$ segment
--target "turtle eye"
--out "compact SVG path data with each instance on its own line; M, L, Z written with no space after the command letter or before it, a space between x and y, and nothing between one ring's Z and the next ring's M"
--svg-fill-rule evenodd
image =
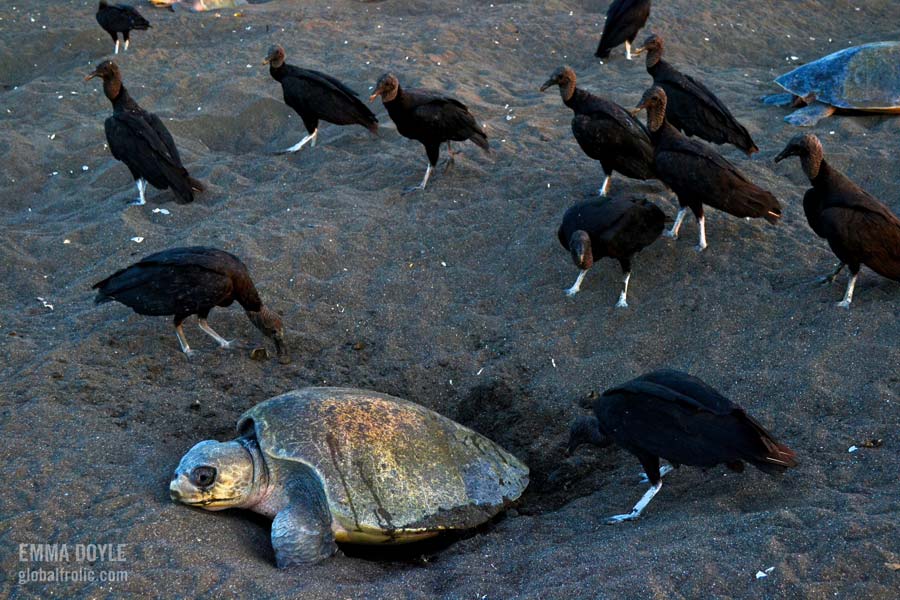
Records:
M198 487L203 488L209 488L215 481L217 473L215 468L207 466L201 466L194 469L191 473L190 478L192 483Z

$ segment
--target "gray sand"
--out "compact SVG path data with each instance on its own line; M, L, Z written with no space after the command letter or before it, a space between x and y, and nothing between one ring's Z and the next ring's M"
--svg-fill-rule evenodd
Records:
M211 185L191 206L175 205L171 192L149 189L146 207L126 207L137 193L126 168L104 148L103 120L112 112L97 80L81 81L112 48L94 19L95 2L25 0L0 4L0 212L0 367L3 482L0 498L0 596L27 597L578 598L897 598L900 575L885 563L899 563L900 286L864 270L851 311L836 308L847 279L822 287L811 283L837 261L806 224L800 201L808 185L795 158L775 166L771 160L797 130L781 121L787 110L760 105L758 97L778 90L771 80L789 67L853 44L900 37L895 1L885 0L783 2L675 0L657 2L648 29L666 35L669 59L718 93L762 148L751 161L729 146L719 151L783 201L785 217L777 227L708 210L709 250L696 254L696 223L689 217L678 241L662 239L636 257L627 310L615 309L621 275L611 260L595 265L576 299L563 295L578 272L555 238L565 208L594 194L602 179L598 164L583 155L570 134L570 114L556 93L537 89L557 65L569 63L584 87L631 107L650 81L642 61L626 62L619 48L605 65L593 57L607 2L576 2L278 2L217 13L173 13L140 6L155 28L133 34L131 50L117 58L133 97L167 121L191 173ZM266 521L240 511L211 514L173 504L166 484L182 453L202 438L230 439L237 416L255 403L293 388L324 384L371 388L419 402L493 438L531 466L533 482L515 513L455 542L392 553L344 547L348 555L289 573L275 569ZM638 522L608 527L603 518L629 509L643 492L638 461L620 449L581 449L573 459L562 456L569 424L595 393L659 366L689 370L738 402L796 451L802 465L776 480L750 468L744 473L686 468L667 476L663 489ZM185 332L200 356L189 363L180 353L168 319L140 317L121 305L92 306L91 284L152 251L187 244L213 244L243 257L267 303L284 314L295 361L288 367L218 350L190 319ZM401 188L418 183L427 162L421 145L400 137L378 101L381 133L324 125L316 148L288 156L271 155L306 134L260 61L276 41L287 48L288 62L330 72L364 95L383 71L394 70L406 85L442 89L468 104L491 138L492 157L467 142L455 167L422 194L400 197ZM830 162L900 213L896 155L900 118L834 116L816 127ZM49 565L19 561L19 543L124 543L126 583L18 584L18 572ZM235 307L215 310L209 322L228 338L263 342ZM658 184L615 177L611 192L651 197L672 217L676 207ZM847 450L873 437L885 440L881 448Z

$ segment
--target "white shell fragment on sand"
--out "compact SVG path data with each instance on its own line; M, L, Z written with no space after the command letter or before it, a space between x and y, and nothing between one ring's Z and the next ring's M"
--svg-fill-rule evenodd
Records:
M49 309L50 311L54 310L54 305L48 302L45 298L41 297L37 297L37 300L41 302L44 307Z
M852 453L856 452L859 448L857 446L853 445L848 448L848 453Z
M169 215L170 211L168 209L162 208L155 208L151 211L154 213L157 213L165 215Z
M132 237L131 240L132 241L136 243L141 243L144 239L143 237L137 236L136 237Z
M775 567L770 567L766 569L764 570L766 571L757 571L755 575L756 579L760 579L766 577L773 572Z

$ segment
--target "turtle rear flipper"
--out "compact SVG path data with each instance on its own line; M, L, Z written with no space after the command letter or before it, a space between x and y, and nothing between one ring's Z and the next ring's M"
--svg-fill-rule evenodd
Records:
M792 106L796 97L792 94L788 93L781 93L779 94L774 94L765 96L761 99L764 104L772 106L787 107Z
M275 552L277 566L281 568L316 563L332 556L338 550L331 527L332 517L321 482L309 468L302 465L296 465L291 469L297 471L285 482L286 504L276 515L273 521L271 531L271 540Z
M806 127L814 126L819 121L832 115L836 110L834 106L818 102L815 102L792 113L784 118L785 121L795 126Z

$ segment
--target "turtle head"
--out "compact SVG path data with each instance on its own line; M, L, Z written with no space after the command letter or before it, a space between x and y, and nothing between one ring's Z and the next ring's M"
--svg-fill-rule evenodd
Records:
M252 450L238 441L222 442L208 440L196 444L180 461L169 487L171 498L175 501L213 511L245 506L252 502L260 482L255 481L256 469Z
M818 175L819 169L824 156L822 145L816 136L810 133L795 135L788 143L784 149L775 157L774 162L779 162L784 159L791 156L799 156L802 166L807 176L812 180Z
M399 81L397 77L391 73L384 73L378 80L372 94L369 98L370 102L374 101L379 95L382 97L383 102L389 102L395 99L399 90Z
M574 264L581 269L589 269L593 263L593 258L590 238L588 233L582 230L577 230L571 236L569 242L569 247Z

